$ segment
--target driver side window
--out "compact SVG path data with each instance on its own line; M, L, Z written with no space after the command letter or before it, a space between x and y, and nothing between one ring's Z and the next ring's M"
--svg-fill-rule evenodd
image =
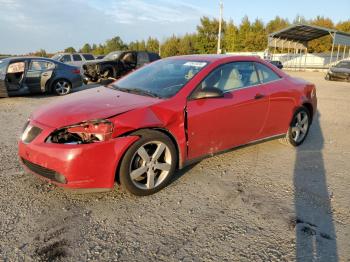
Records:
M198 88L201 90L208 88L217 88L224 92L228 92L233 90L260 84L253 62L234 62L232 63L226 64L219 67L213 71L203 80Z

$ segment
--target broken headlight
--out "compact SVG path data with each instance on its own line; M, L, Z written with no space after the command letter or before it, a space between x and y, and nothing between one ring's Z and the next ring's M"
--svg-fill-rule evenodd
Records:
M104 120L91 120L74 125L62 128L53 132L46 140L47 143L72 144L84 144L100 142L106 141L111 139L113 131L114 126L110 121Z

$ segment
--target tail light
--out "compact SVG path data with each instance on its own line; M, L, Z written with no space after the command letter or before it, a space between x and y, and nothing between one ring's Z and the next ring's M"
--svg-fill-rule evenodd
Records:
M72 72L74 74L80 74L80 69L73 69Z

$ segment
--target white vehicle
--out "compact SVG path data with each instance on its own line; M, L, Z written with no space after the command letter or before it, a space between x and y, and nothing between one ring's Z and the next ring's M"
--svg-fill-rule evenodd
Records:
M95 60L95 58L92 54L84 53L58 53L51 58L54 60L56 60L63 63L72 65L81 68L83 64L89 61Z

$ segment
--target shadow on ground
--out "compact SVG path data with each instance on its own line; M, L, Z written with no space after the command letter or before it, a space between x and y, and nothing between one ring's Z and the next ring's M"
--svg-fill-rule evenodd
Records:
M325 166L323 157L324 139L320 125L320 113L318 113L310 130L310 133L304 144L297 149L294 171L294 179L295 197L294 195L296 218L296 261L338 261L336 237L335 227L333 219L331 201L331 196L328 190Z

